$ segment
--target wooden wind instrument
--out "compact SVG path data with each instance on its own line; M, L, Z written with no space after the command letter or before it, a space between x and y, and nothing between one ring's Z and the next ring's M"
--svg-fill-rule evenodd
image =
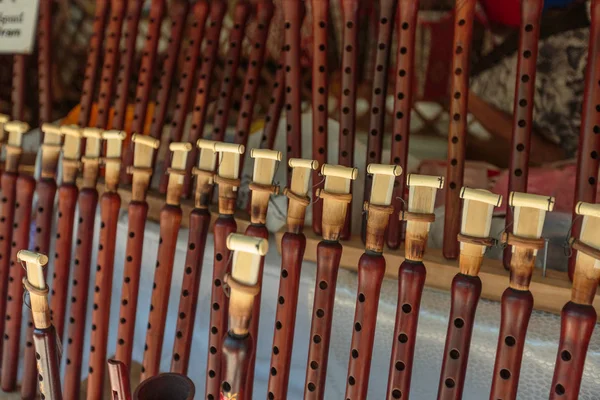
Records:
M280 56L280 62L278 62L274 79L272 96L264 120L265 122L263 132L261 139L260 148L265 149L273 149L285 98L285 76L282 59L284 59L285 53Z
M217 155L214 141L199 139L196 144L200 150L198 166L191 171L196 177L195 205L189 216L189 229L188 244L179 305L178 314L186 317L177 319L176 333L173 348L173 355L171 363L171 372L186 375L190 360L190 354L194 330L200 283L207 237L211 219L209 208L212 198Z
M108 370L111 392L111 400L131 400L131 388L129 374L129 369L127 365L120 361L109 359L107 362L108 366Z
M83 135L85 139L85 155L82 159L83 167L83 180L77 201L78 207L78 214L75 253L72 277L72 288L69 321L67 330L68 334L65 353L66 359L64 390L65 397L69 399L75 399L79 397L80 389L83 346L87 316L87 306L96 214L98 202L98 192L96 187L99 173L100 158L102 145L101 141L103 129L98 128L83 128ZM69 283L69 276L70 258L69 264L61 265L61 278L55 278L53 282L53 290L52 303L55 307L53 314L53 321L57 329L64 326ZM64 249L65 253L71 251L70 242L69 247ZM59 331L62 336L62 327Z
M38 89L39 111L39 125L41 128L43 124L53 122L52 109L53 101L51 80L52 82L52 2L43 2L39 4L38 13L37 37L38 67ZM45 131L41 129L42 139L44 139Z
M459 245L457 238L460 228L461 211L460 206L460 194L463 183L466 145L468 102L468 87L469 71L474 14L476 0L460 0L455 7L455 17L452 66L450 89L451 98L449 111L450 119L448 134L448 150L447 171L446 175L447 185L445 196L445 214L443 248L444 258L455 259L459 254Z
M38 370L38 379L42 399L55 400L62 400L59 360L60 359L58 337L51 321L48 299L48 288L46 284L44 268L48 261L48 256L20 249L17 256L18 261L26 264L26 275L22 280L22 284L29 294L34 327L33 339Z
M279 195L279 187L273 184L273 180L278 164L281 160L282 156L281 152L275 150L257 149L251 149L250 155L254 160L253 181L249 183L249 188L252 192L250 210L250 223L245 232L245 236L260 238L267 240L269 236L269 232L266 226L266 218L271 195ZM258 338L258 334L260 315L261 294L257 293L254 298L254 306L250 323L250 335L254 338ZM253 393L255 359L256 355L254 352L250 357L247 374L247 393ZM261 288L264 268L264 257L261 257L258 267L258 277L257 284Z
M537 57L541 15L543 7L543 0L521 1L521 19L517 62L512 132L511 143L511 153L509 167L508 193L515 192L527 192L527 187L529 167L529 158L531 147L531 135L533 124L533 114ZM511 248L505 247L503 261L506 269L511 270L511 256L513 252ZM511 226L514 222L514 215L507 211L505 222L506 226ZM514 395L516 397L516 385Z
M14 207L11 218L3 223L10 223L12 230L9 234L10 239L5 238L4 241L9 240L7 244L8 252L2 253L4 258L10 257L10 261L6 260L8 266L8 285L5 293L7 301L5 315L4 337L2 355L1 386L5 392L10 392L16 389L20 349L21 327L23 303L23 288L21 281L24 275L24 270L18 267L19 261L17 255L19 249L27 249L29 245L32 209L32 202L36 184L35 179L29 175L17 172L20 158L22 153L22 142L23 136L29 129L29 125L19 121L12 121L4 124L4 129L8 134L6 148L6 168L1 178L16 176L16 180L11 180L11 184L1 186L4 198L13 197L13 203L6 202L1 205Z
M147 349L144 354L142 368L141 381L157 375L159 372L161 357L171 284L178 234L181 225L182 213L180 205L187 156L193 146L189 143L178 142L170 144L169 148L173 153L171 167L168 171L170 177L165 204L160 211L160 236L150 309L145 342ZM180 315L179 318L185 318L185 315Z
M192 381L187 377L183 375L172 373L164 373L159 375L149 378L141 383L134 392L133 396L133 400L193 400L195 395L195 387Z
M105 142L105 155L101 160L105 167L105 190L100 199L100 214L101 220L98 249L92 316L92 328L90 342L90 353L87 393L87 399L103 399L104 377L109 326L110 324L110 311L114 265L118 218L121 206L121 198L117 190L120 176L122 142L126 136L125 131L109 130L102 133L102 138ZM86 301L82 304L87 304L87 296L83 296ZM83 342L83 334L80 341Z
M578 399L585 361L591 336L597 320L597 314L592 304L600 281L600 269L598 265L600 258L600 237L598 233L600 226L600 205L580 202L575 206L575 213L583 218L579 238L570 238L570 244L577 252L573 281L571 300L564 305L561 314L561 333L549 399Z
M37 203L35 213L35 219L36 233L33 240L33 251L43 254L49 254L53 218L54 214L54 202L57 189L56 175L61 147L62 138L59 126L48 123L44 123L40 126L43 133L43 143L41 147L41 174L36 185ZM33 344L33 334L34 326L31 318L29 316L26 335L26 343L23 368L23 376L21 384L21 399L34 399L37 394L37 370L35 352Z
M390 163L399 165L406 171L408 158L410 131L410 120L413 103L413 90L415 71L415 45L419 0L399 0L398 13L397 40L398 40L395 91L394 96L393 131L390 159ZM407 201L405 194L405 180L397 178L392 199L394 211L390 219L387 234L387 243L390 248L398 248L404 238L406 223L401 220L400 216ZM378 146L376 151L380 151L382 138L378 138ZM381 106L382 121L385 108ZM460 2L456 2L458 8ZM373 134L372 130L369 139ZM410 378L407 384L410 385ZM381 90L385 93L385 88Z
M218 58L218 54L222 25L224 16L227 10L227 2L220 0L211 0L210 9L210 22L206 28L205 37L205 46L203 52L203 58L200 68L191 119L191 124L188 141L195 143L204 136L204 129L206 122L206 117L210 100L211 85L213 84L213 73L215 64ZM190 183L192 169L198 156L196 148L192 148L187 160L183 194L187 198L191 190Z
M317 272L315 286L308 359L305 384L305 399L323 399L325 387L331 328L335 298L336 283L342 251L342 246L339 242L340 236L352 198L350 190L350 182L358 177L358 169L328 164L324 164L321 168L321 173L325 178L324 188L317 193L323 204L322 228L323 234L323 240L319 242L317 249Z
M141 134L133 134L131 139L134 144L134 152L133 165L129 167L128 173L132 175L131 201L128 206L128 231L125 255L124 272L124 278L121 295L119 315L119 321L126 321L118 326L116 354L115 359L121 361L130 369L132 355L135 324L136 317L144 239L144 231L149 208L146 197L152 173L152 164L154 152L159 148L159 140Z
M278 296L278 303L276 311L272 351L270 367L276 374L270 373L268 385L268 399L283 399L287 396L295 326L302 262L306 245L306 239L303 233L306 207L310 204L310 180L313 171L319 169L317 160L291 159L287 163L292 169L291 186L283 190L289 201L287 217L287 231L282 238L282 254L280 282Z
M597 132L600 127L600 115L595 108L600 104L600 88L597 83L600 79L600 58L597 54L600 54L600 1L592 0L590 8L590 29L589 33L587 66L585 76L585 86L583 98L579 145L577 162L576 183L573 203L576 204L581 201L595 204L596 198L599 163L598 150L600 143ZM579 238L581 222L574 211L572 219L571 233L574 238ZM568 271L570 280L573 280L577 251L573 250L570 258Z
M457 238L461 243L459 263L459 272L453 279L451 289L451 306L438 391L438 400L461 399L463 391L472 333L477 304L482 290L481 281L478 275L486 248L492 245L492 240L489 236L494 207L500 206L503 197L482 189L470 189L465 187L460 191L460 196L463 200L462 221L459 234ZM397 339L402 342L405 338L401 336Z
M144 133L146 118L147 108L150 97L154 75L159 42L161 33L161 27L165 12L166 4L166 0L152 0L150 6L148 32L143 50L135 97L135 103L133 121L131 127L131 132L140 134ZM132 179L127 172L133 164L134 146L133 142L124 150L123 159L123 167L121 171L121 184L132 184ZM158 132L162 133L162 124L160 124L160 129Z
M231 274L227 273L224 278L224 283L229 287L229 329L223 341L222 348L221 379L220 399L229 399L244 400L253 398L252 392L249 387L250 379L248 372L256 345L257 337L253 336L250 325L254 319L253 310L255 310L256 298L260 291L260 266L264 257L268 250L268 240L264 238L253 237L232 233L227 238L227 247L233 254Z
M503 293L501 304L501 319L490 399L516 399L522 359L529 320L532 312L534 299L529 290L529 286L535 265L535 261L538 251L544 248L545 242L541 235L547 211L552 211L555 201L553 197L514 192L509 194L509 206L514 208L512 226L513 233L503 233L502 242L511 246L510 271L510 285Z
M240 185L239 172L240 156L245 150L244 146L217 142L214 149L219 153L218 164L218 173L214 178L214 182L218 185L219 197L219 216L214 224L214 257L212 281L211 296L209 347L207 362L205 392L204 398L218 399L220 393L221 373L221 352L223 341L223 335L227 330L228 299L222 287L224 277L228 271L230 259L230 252L226 245L228 236L238 230L234 215L238 189Z
M390 363L386 399L409 398L419 315L421 298L426 276L426 270L423 260L427 245L428 235L431 225L435 220L434 208L437 191L443 189L444 183L444 178L440 176L433 176L409 174L406 179L409 190L408 205L398 217L406 221L405 258L398 270L398 297Z
M372 355L377 319L377 315L381 286L385 272L386 264L383 252L385 241L385 233L393 208L391 204L394 184L396 177L402 175L402 168L396 165L368 164L367 173L373 175L369 201L364 201L364 210L367 214L366 239L365 251L358 261L358 282L357 295L349 361L345 399L366 399L367 395Z
M327 162L328 154L328 60L327 56L328 46L328 33L330 0L314 0L312 4L312 33L313 37L312 82L312 127L313 131L312 144L312 158L322 165ZM312 206L312 227L315 234L321 235L322 208L323 203L317 201ZM317 168L312 174L312 198L317 198L317 191L322 188L320 172ZM301 2L285 2L284 7L290 3L300 8ZM295 65L299 65L299 59L290 60L290 64L296 61ZM299 36L295 43L299 48ZM298 12L297 10L290 10L290 14Z
M189 47L186 49L180 79L169 135L169 142L181 142L183 132L185 125L194 82L205 26L209 13L209 4L207 0L202 0L195 3L192 7L192 26L189 33ZM159 188L160 193L166 193L168 181L168 175L164 173L169 167L171 162L170 157L165 157L163 163L158 172L161 177ZM223 14L224 3L218 2L210 13L215 13L219 15ZM169 103L169 97L163 99L159 99L165 110L165 116L167 107ZM160 128L159 136L153 136L160 139L162 131L162 124L160 124ZM172 58L174 60L178 58L179 48ZM163 85L162 89L166 89ZM155 127L159 127L158 123Z

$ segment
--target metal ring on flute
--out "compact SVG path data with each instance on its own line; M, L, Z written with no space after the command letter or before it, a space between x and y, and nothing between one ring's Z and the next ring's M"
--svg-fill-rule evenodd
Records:
M419 213L407 211L402 211L400 215L400 219L404 221L424 222L429 223L433 223L435 220L435 214L431 213Z
M527 249L535 250L539 250L545 248L545 239L541 238L528 238L521 236L515 235L508 232L504 232L501 237L500 242L501 244L519 247Z
M457 235L457 239L459 242L478 245L489 247L490 247L494 244L494 240L491 238L487 238L477 237L461 234L460 233Z
M570 244L573 249L581 252L597 260L600 259L600 250L597 249L584 243L578 239L574 238L570 238Z

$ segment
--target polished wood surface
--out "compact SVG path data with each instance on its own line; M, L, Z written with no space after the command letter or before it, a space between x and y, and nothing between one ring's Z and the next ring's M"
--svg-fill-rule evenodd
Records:
M238 336L228 332L223 340L221 370L222 381L219 399L225 399L232 398L238 400L243 400L252 399L252 391L247 388L249 381L246 372L249 367L250 361L254 352L254 346L252 337L248 334L242 336Z
M0 289L1 293L7 293L9 285L11 243L12 239L14 215L15 211L16 183L18 178L18 174L14 172L10 172L5 170L0 177L2 190L1 196L0 213L0 253L2 256L0 259ZM0 315L6 315L7 305L8 300L6 296L0 296ZM0 330L4 332L6 323L4 318L0 318Z

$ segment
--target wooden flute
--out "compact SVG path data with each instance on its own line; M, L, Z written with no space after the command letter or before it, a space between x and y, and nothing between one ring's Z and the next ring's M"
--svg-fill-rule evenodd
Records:
M250 219L251 223L247 228L245 232L245 236L260 238L267 240L269 236L269 232L266 226L266 218L271 195L279 195L279 187L273 184L273 179L279 163L282 157L282 153L276 150L256 149L251 149L250 155L254 160L253 181L249 183L249 188L252 192L250 211ZM258 338L258 332L260 316L260 310L261 296L258 292L254 297L254 305L249 330L250 336L254 338ZM253 353L249 356L249 363L247 373L247 393L252 394L253 392L255 360L257 354ZM258 276L257 285L261 288L264 268L264 257L261 257L258 267Z
M534 299L529 290L529 286L535 265L535 261L538 251L544 248L545 242L541 235L546 214L553 209L555 201L553 197L514 192L510 192L509 197L509 206L514 208L513 212L514 218L512 222L513 232L504 234L502 240L506 244L511 246L512 255L510 259L510 285L503 293L501 304L501 320L490 396L491 400L500 399L516 399L522 359L529 320L532 312Z
M577 154L577 167L574 200L574 204L580 201L591 203L596 201L599 162L598 151L600 144L597 132L600 127L600 115L595 108L600 104L600 89L597 83L600 79L600 59L598 55L600 51L600 1L592 0L590 8L590 29L589 33L587 66L585 76L585 82L580 130L579 148ZM571 230L573 238L578 238L581 227L581 221L574 212ZM569 262L569 278L573 280L574 270L577 252L573 250Z
M79 398L80 388L83 346L87 316L86 314L94 235L96 212L98 201L98 192L96 187L99 173L100 158L102 145L101 141L102 129L98 128L83 128L83 136L86 140L85 149L85 155L82 159L83 167L83 183L77 200L78 208L78 214L74 265L72 275L72 287L70 313L67 326L66 361L64 390L65 398ZM53 321L57 327L64 325L69 283L69 264L62 266L61 278L56 277L53 282L53 290L52 303L55 307L53 314ZM64 252L72 250L69 246Z
M453 279L451 289L451 306L443 358L438 391L438 400L461 399L463 391L472 333L477 305L482 290L481 281L478 275L486 247L492 245L492 240L489 236L493 211L494 207L500 206L503 197L482 189L471 189L464 187L460 192L460 196L463 200L461 231L457 238L461 243L459 263L459 271ZM402 342L404 338L399 336L398 340Z
M263 132L261 139L260 148L265 149L273 149L284 103L285 97L285 75L283 67L284 62L283 60L285 54L282 54L276 68L276 71L274 79L272 96L270 99L270 103L266 113L264 121L265 121Z
M408 158L410 131L410 120L413 103L413 88L415 72L414 64L415 56L415 45L419 0L399 0L398 9L398 17L397 38L398 42L394 105L393 133L390 157L390 163L399 165L406 171ZM389 247L394 249L399 247L404 235L403 234L406 222L402 221L400 217L402 211L405 211L403 205L407 203L405 195L405 179L397 179L392 200L394 211L390 219L387 235L387 243ZM378 139L376 151L380 152L382 139L375 136L374 141ZM381 118L383 121L384 106L381 106L382 114ZM374 132L371 131L370 139ZM407 384L410 385L410 378Z
M421 299L426 276L426 268L422 261L427 245L428 235L431 225L435 220L434 208L437 191L443 189L444 179L440 176L433 176L409 174L406 179L409 192L407 209L402 212L399 217L406 221L405 258L398 270L398 297L390 363L386 399L409 398L419 315Z
M195 395L195 387L192 381L187 377L183 375L172 373L164 373L150 378L140 383L133 395L133 400L193 400Z
M107 130L102 133L102 138L105 142L105 154L101 161L105 167L105 190L100 199L100 213L101 219L95 280L94 299L92 314L92 328L90 342L90 353L87 393L87 399L103 399L105 365L106 359L112 288L118 219L121 205L121 198L118 192L118 188L121 164L121 156L122 142L126 136L125 131Z
M349 167L354 166L354 148L356 124L356 103L358 43L358 12L360 5L360 0L341 0L342 10L343 29L341 86L342 90L340 94L340 119L339 142L338 164ZM350 238L351 233L352 209L350 205L349 211L346 215L346 220L339 237L344 240ZM352 182L350 182L350 189L352 186Z
M377 322L377 315L381 286L385 272L386 264L383 252L385 241L385 232L394 207L391 205L393 188L396 177L402 175L402 168L396 165L368 164L367 173L373 175L369 201L365 201L364 210L367 214L366 239L365 251L358 261L358 284L350 354L345 399L366 399L367 395L373 347Z
M207 0L203 0L195 3L192 7L192 26L189 33L189 46L186 50L181 73L178 91L176 97L169 135L169 142L181 142L189 107L196 71L206 22L209 14L209 4ZM169 167L171 161L169 157L165 157L163 163L158 172L161 177L159 188L160 193L166 193L168 181L168 175L164 173ZM217 18L223 14L224 4L219 1L212 10L210 9L211 15L216 14ZM160 100L162 105L164 105L165 113L169 102L169 97ZM177 53L173 54L173 60L177 60L179 49L177 49ZM158 133L162 133L162 123L161 127Z
M324 188L317 193L323 204L323 215L322 222L323 240L319 242L317 249L317 272L315 286L307 369L306 374L304 399L323 399L325 388L328 356L334 305L337 276L342 252L342 246L339 242L340 236L352 197L350 190L350 182L358 177L358 169L334 165L324 164L321 168L321 173L325 178Z
M212 0L210 7L210 24L206 27L205 40L205 47L203 51L203 59L200 68L191 119L191 125L188 140L192 143L196 143L204 134L204 130L210 98L211 86L213 82L212 76L215 64L217 60L222 26L224 16L227 10L227 2L220 0ZM187 198L191 190L191 172L198 155L197 150L192 147L186 166L186 175L184 178L184 194Z
M55 329L51 322L48 300L48 288L46 284L44 268L48 261L48 256L20 249L17 256L18 261L26 264L26 275L22 279L22 284L29 294L34 327L33 340L37 362L39 387L42 399L55 400L62 400L59 360L60 359L58 337Z
M108 370L111 392L111 400L131 400L131 388L129 374L129 369L127 365L121 361L110 359L107 362L108 366Z
M207 362L205 392L205 398L217 399L220 393L221 373L221 352L223 340L223 333L227 331L227 322L228 300L222 286L224 277L228 271L230 260L230 252L226 245L229 234L237 232L237 225L234 216L238 189L240 185L239 172L240 156L245 150L245 146L218 142L215 146L215 150L219 153L218 164L218 173L214 178L214 182L218 185L219 197L219 215L214 225L214 256L211 295L210 330L208 343L209 347Z
M152 0L150 8L148 31L143 50L135 97L135 103L133 121L131 127L131 132L136 133L143 134L145 129L146 117L147 109L152 87L151 82L153 81L156 64L158 45L161 33L161 27L165 12L166 4L166 0ZM133 165L134 147L134 143L130 143L124 151L123 158L123 167L121 171L121 183L126 184L131 184L132 178L126 171ZM163 124L161 122L157 131L160 135L162 131ZM157 113L156 118L161 116ZM161 87L163 83L161 78Z
M19 249L28 248L30 235L32 203L36 183L33 177L24 173L17 173L22 150L22 142L23 134L29 130L29 125L19 121L12 121L4 124L4 129L8 134L6 148L6 166L2 179L8 174L13 174L17 179L12 181L13 186L9 185L2 185L4 199L13 196L13 204L8 201L2 205L14 207L10 220L3 223L9 223L13 231L9 233L10 239L4 238L4 241L9 240L7 244L8 252L3 253L3 258L7 258L8 276L7 286L5 291L7 300L4 319L5 319L3 348L2 353L1 386L6 393L16 389L20 349L23 288L21 281L24 275L24 270L18 267L19 261L17 255Z
M229 329L223 341L222 348L221 377L222 381L219 399L232 399L241 400L252 399L253 393L249 387L251 378L247 375L255 349L257 337L253 336L250 325L254 319L253 312L256 308L256 297L260 292L260 266L264 257L268 250L268 240L264 238L253 237L233 233L227 237L227 248L233 252L233 258L231 272L225 275L224 282L229 288Z
M147 349L144 353L141 375L141 381L154 376L159 373L164 334L176 247L182 216L182 211L180 206L183 182L183 176L185 172L186 159L192 147L190 143L180 142L170 143L169 149L173 152L171 167L168 171L170 177L165 204L160 211L160 238L156 264L151 302L145 342ZM179 315L179 318L186 318L186 315Z
M282 238L282 255L280 280L277 305L270 368L276 373L269 375L268 390L268 399L283 399L287 396L297 308L302 262L306 245L306 239L303 233L306 207L310 204L310 182L312 171L319 169L317 160L291 159L287 163L292 169L292 176L290 188L284 189L284 193L288 198L287 231Z
M533 114L537 57L541 15L543 7L543 0L521 1L521 19L517 62L514 104L509 171L508 193L515 192L527 192L527 188L529 165L529 157L531 149L531 135L533 124ZM503 259L505 269L510 270L512 249L506 246ZM505 221L507 227L514 223L514 215L508 212Z
M152 173L152 165L153 155L160 145L158 140L145 135L133 134L131 139L134 144L134 153L133 164L127 172L132 175L131 201L128 206L128 231L125 254L124 274L119 313L119 321L126 321L118 324L117 345L115 359L122 362L130 369L132 355L135 324L136 319L140 278L144 239L144 231L149 208L146 197Z
M183 315L187 317L177 319L176 332L173 348L173 354L171 364L171 372L186 375L190 360L190 354L194 330L200 283L207 237L211 219L209 208L212 198L217 155L214 141L199 139L196 144L200 151L198 166L191 171L196 177L195 204L189 218L189 230L188 243L178 311L178 315Z
M312 62L312 112L313 116L312 125L313 132L312 141L312 158L322 165L327 162L328 154L328 59L327 55L328 49L328 34L329 12L330 7L329 0L312 0L312 33L313 37ZM312 206L312 226L314 233L321 236L322 210L323 203L317 201ZM317 198L317 191L323 188L319 169L312 172L312 198ZM285 2L284 7L289 4L301 8L301 2ZM290 10L290 14L297 13L299 10ZM299 36L295 45L300 47ZM300 65L298 59L289 62L297 61L295 65Z
M570 244L577 252L573 281L571 299L563 308L561 314L561 332L550 394L549 399L577 399L580 388L586 356L591 336L597 320L596 312L592 304L595 296L597 287L600 282L600 270L597 266L600 256L600 238L597 233L600 228L600 205L580 202L575 206L575 213L583 218L579 238L570 238Z
M443 248L443 256L450 259L456 259L459 252L459 244L457 238L460 228L461 211L460 204L460 194L463 184L467 131L468 87L469 70L475 5L476 0L457 0L455 8L455 16L452 65L450 88L451 97L449 110L450 120L448 134L448 156L446 177L447 185L445 196L445 214Z
M52 2L43 2L39 4L38 13L37 37L38 67L38 89L39 111L39 125L41 128L43 124L53 122L52 109L53 101L51 80L52 82ZM45 133L42 128L41 133L42 143Z

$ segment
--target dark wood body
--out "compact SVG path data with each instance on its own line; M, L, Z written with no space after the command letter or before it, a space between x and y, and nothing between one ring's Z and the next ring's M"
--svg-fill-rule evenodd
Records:
M220 392L220 399L224 399L233 398L237 400L241 400L252 399L252 391L248 388L249 380L247 372L254 352L254 347L253 340L250 334L239 336L232 333L228 332L223 341L222 352L221 370L222 382ZM233 397L227 397L228 395Z
M52 228L52 222L54 214L54 202L57 189L57 185L55 179L51 178L40 178L37 183L36 188L36 193L38 197L37 204L37 208L34 213L35 219L36 233L34 237L33 251L43 254L49 254ZM21 385L21 399L34 399L37 394L37 384L38 379L35 352L32 339L34 326L30 315L27 315L28 322L27 327L25 352L23 362L23 375Z
M461 399L463 391L475 314L482 288L480 277L458 273L454 278L451 287L451 307L445 345L438 390L438 399Z
M448 152L445 195L445 211L443 250L444 257L451 259L457 258L459 253L459 245L457 238L461 224L461 212L460 191L463 185L465 159L468 101L468 83L474 12L476 0L458 0L455 7L455 16L452 67L451 73L450 102L449 108L450 120L448 135Z
M321 241L317 247L317 273L315 287L315 293L311 324L311 330L304 396L305 399L323 399L325 387L331 328L335 299L336 283L342 251L342 245L338 242Z
M391 356L386 396L387 400L399 398L405 399L409 398L414 357L417 335L418 320L423 289L426 277L426 269L422 262L405 260L401 265L398 272L398 298Z
M223 289L223 279L230 267L230 252L226 245L226 240L228 235L237 231L237 225L235 220L232 215L220 215L214 225L214 256L211 298L209 343L209 349L207 359L205 399L212 395L212 399L217 399L220 392L221 376L221 353L224 335L228 328L228 308L229 300Z
M182 211L179 206L164 204L160 214L160 237L154 279L152 296L145 343L147 347L143 360L141 380L157 375L159 372L169 298L178 233L181 225Z
M275 320L277 321L274 331L272 351L270 366L272 371L276 371L276 375L270 374L268 385L268 397L275 399L285 399L287 394L295 328L297 306L303 256L305 251L306 241L305 235L287 232L282 236L282 253L280 282Z
M598 152L600 145L600 137L595 133L596 126L600 126L600 113L596 112L596 107L600 102L600 88L597 83L600 79L600 30L600 1L591 1L590 14L591 20L588 43L588 53L583 100L579 144L577 155L577 167L573 205L580 201L595 203L596 199L599 163ZM582 220L573 211L571 233L573 237L578 238L580 233ZM572 281L577 251L573 249L569 261L568 274Z
M26 74L26 68L28 59L27 55L15 54L13 57L13 75L12 79L11 102L12 109L11 114L13 120L23 121L24 113L25 96Z
M186 317L177 319L176 332L173 348L173 357L171 363L171 372L186 375L190 359L190 355L198 299L200 282L207 236L209 230L211 215L208 209L195 208L190 214L189 221L189 229L188 246L182 283L182 288L180 297L178 315L185 315Z
M272 94L265 118L265 122L261 141L260 148L273 149L274 145L285 98L285 74L282 61L283 57L280 57L280 61L278 62L273 84Z
M597 318L596 312L593 306L589 305L578 304L570 301L563 308L561 315L561 333L552 384L549 399L577 399L579 394L585 361L590 340Z
M80 389L82 363L84 348L85 327L87 326L87 305L89 289L89 280L91 268L96 211L98 203L98 193L95 188L83 188L80 192L78 201L79 209L79 215L74 262L72 276L72 294L69 321L67 325L68 339L65 345L65 355L66 359L64 392L65 398L71 398L75 399L79 397ZM69 275L67 269L67 273L64 277L65 281L61 286L61 294L57 290L55 294L62 297L65 304L66 302Z
M125 323L119 323L117 337L116 359L124 363L130 369L133 346L133 342L138 299L141 266L143 251L144 236L142 233L145 229L146 220L148 213L148 206L147 202L131 201L128 207L128 232L126 246L126 257L124 265L124 279L122 287L120 308L119 313L119 320L125 319Z
M174 400L193 400L195 395L195 387L192 381L187 377L182 375L171 373L164 373L148 379L141 383L135 391L133 395L133 400L161 400L165 399Z
M33 195L35 190L36 182L33 177L20 174L15 184L17 188L13 224L13 234L9 253L5 253L4 256L10 256L10 264L7 290L6 295L8 300L6 309L2 357L1 380L2 391L9 392L16 389L19 360L24 287L21 281L25 275L25 271L17 257L17 253L22 249L28 249L31 224L32 206Z
M40 127L44 123L52 122L52 104L53 100L51 83L52 71L52 2L41 2L38 11L37 39L38 65L38 88L39 110L39 123ZM40 130L42 138L44 133Z
M39 370L38 378L42 399L53 400L62 400L61 384L60 377L60 357L58 348L56 332L52 324L49 328L43 329L34 329L32 338L35 349L35 353Z
M101 400L103 396L105 369L106 365L108 332L110 324L110 310L112 294L112 288L118 219L121 203L121 198L117 192L105 192L100 199L101 220L96 271L95 277L94 300L92 314L92 328L89 347L94 349L90 354L87 393L87 399Z
M505 400L516 399L522 359L528 325L533 308L533 297L530 291L520 291L509 287L503 292L501 306L501 321L494 370L492 377L492 386L490 396L491 400L501 399Z
M313 130L312 149L312 158L318 161L320 166L327 162L328 152L328 91L329 87L328 80L328 61L327 57L328 41L329 12L330 4L329 0L312 1L313 62L312 67L312 110L313 114L312 125ZM317 201L312 206L312 221L313 231L319 236L322 232L322 218L323 202ZM317 190L322 189L324 183L319 170L314 170L312 174L312 198L317 199Z
M343 31L342 37L343 41L341 84L343 89L340 95L340 122L339 143L338 164L350 167L354 167L354 148L356 124L356 103L358 47L358 22L359 0L341 0L342 9ZM340 234L342 240L348 239L351 234L352 214L351 209L346 214L346 220Z
M350 354L345 398L359 400L367 398L372 353L375 334L380 293L382 281L385 273L386 263L382 254L374 254L364 253L359 260L358 267L358 287Z
M75 184L62 184L58 190L58 220L56 233L54 265L52 285L50 293L50 306L52 321L59 337L63 337L64 324L66 309L66 301L70 272L71 255L75 213L79 191Z
M152 86L156 64L157 50L158 42L160 38L161 27L166 7L166 0L152 0L150 6L148 32L143 49L135 97L136 103L134 109L134 116L131 128L131 132L143 133L146 117L146 113ZM131 184L132 179L132 175L127 173L127 168L132 165L134 153L134 144L131 142L124 150L120 181L125 184Z
M407 172L407 166L410 130L410 119L413 102L413 98L415 46L417 19L419 0L399 0L398 9L398 22L397 31L398 43L396 77L394 98L393 133L390 157L390 163L400 165ZM392 197L392 203L395 212L390 215L387 234L387 243L389 247L394 249L398 248L403 238L403 230L405 223L398 218L399 212L403 210L407 200L405 191L406 187L406 175L404 174L395 178L394 190Z

